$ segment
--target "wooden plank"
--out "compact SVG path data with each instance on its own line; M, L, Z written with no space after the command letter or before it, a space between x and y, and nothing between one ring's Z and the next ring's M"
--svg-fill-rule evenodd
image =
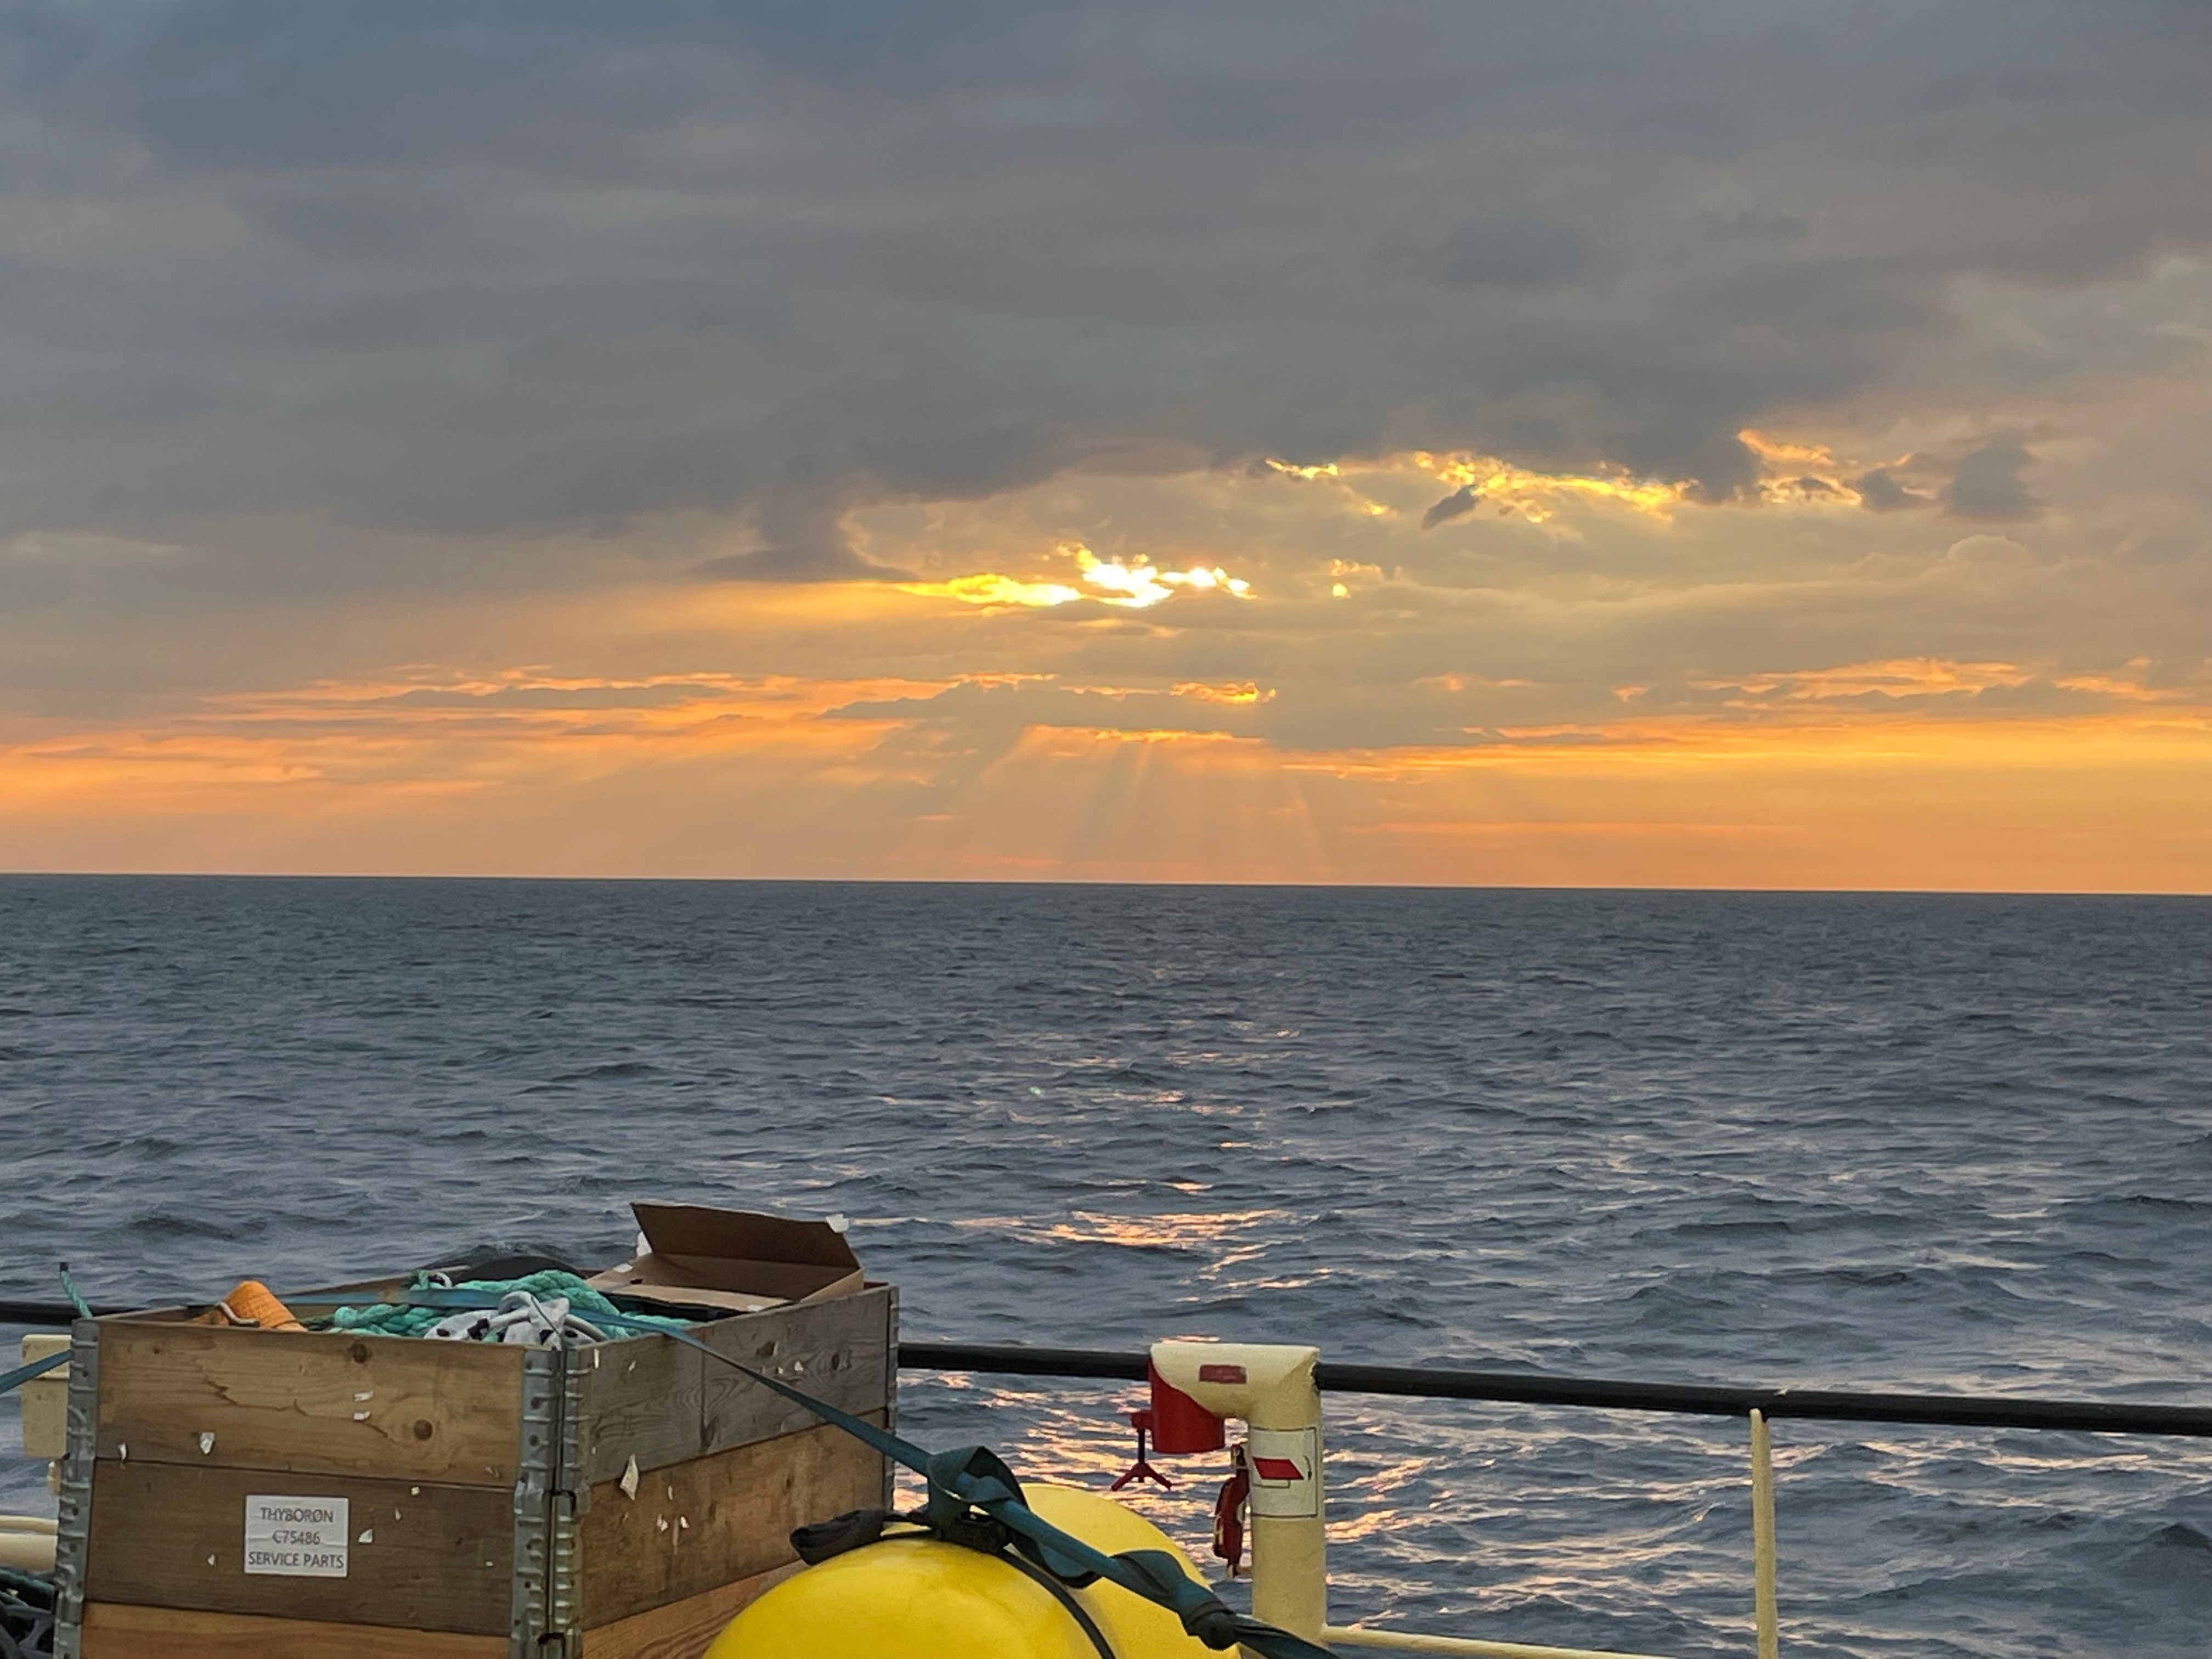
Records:
M254 1468L301 1474L349 1474L511 1488L517 1476L523 1377L523 1352L504 1345L429 1342L415 1339L270 1332L245 1328L105 1322L100 1325L96 1454L99 1457Z
M787 1537L794 1528L879 1502L883 1479L881 1457L841 1431L823 1425L799 1433L728 1449L646 1474L634 1499L612 1483L592 1488L589 1508L579 1521L583 1609L593 1625L607 1623L785 1565L794 1559Z
M795 1562L584 1632L581 1659L701 1659L707 1648L739 1610L800 1568Z
M682 1345L662 1338L639 1338L576 1350L569 1362L581 1368L581 1431L585 1486L619 1479L631 1457L646 1472L733 1446L797 1432L819 1421L811 1413ZM879 1409L891 1398L892 1381L888 1336L891 1291L881 1286L847 1296L742 1316L699 1327L695 1333L707 1345L855 1413Z
M507 1638L346 1625L94 1602L85 1607L81 1651L83 1659L234 1659L244 1654L257 1659L507 1659L509 1646Z
M580 1371L580 1440L583 1455L582 1475L568 1478L578 1486L619 1479L633 1455L642 1471L696 1458L702 1448L704 1357L690 1347L665 1337L649 1336L599 1344L573 1351L567 1362Z
M482 1486L373 1480L319 1474L307 1475L139 1462L100 1461L94 1467L88 1555L87 1601L222 1613L278 1615L341 1624L400 1625L468 1633L507 1633L511 1619L514 1516L512 1492ZM246 1501L249 1495L346 1498L349 1506L349 1557L344 1578L247 1574L243 1569Z
M860 1414L882 1410L891 1395L891 1359L885 1347L887 1291L880 1288L717 1323L701 1334L706 1345L836 1406ZM814 1414L729 1368L705 1359L704 1413L701 1451L706 1453L793 1433L819 1423Z

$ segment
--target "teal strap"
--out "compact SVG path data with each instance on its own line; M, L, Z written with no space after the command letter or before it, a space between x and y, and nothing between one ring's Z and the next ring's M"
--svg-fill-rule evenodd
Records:
M1203 1584L1188 1577L1176 1557L1164 1551L1134 1551L1110 1556L1041 1518L1024 1503L1018 1481L995 1455L975 1447L936 1455L770 1376L756 1370L665 1321L617 1312L593 1316L598 1322L672 1337L781 1395L927 1480L931 1492L926 1513L933 1524L955 1521L969 1508L979 1509L1029 1542L1030 1556L1064 1580L1102 1578L1177 1614L1186 1630L1212 1649L1224 1650L1240 1644L1268 1659L1335 1659L1330 1650L1231 1609ZM450 1310L479 1310L488 1305L480 1291L427 1288L393 1292L389 1299L397 1304Z
M0 1375L0 1395L4 1395L27 1382L66 1364L70 1358L69 1349L64 1350L44 1359L26 1364ZM90 1318L94 1316L70 1276L67 1262L59 1264L60 1279L65 1294L80 1318Z
M0 1394L5 1394L24 1383L68 1364L70 1352L64 1350L44 1359L27 1364L4 1373L0 1373Z

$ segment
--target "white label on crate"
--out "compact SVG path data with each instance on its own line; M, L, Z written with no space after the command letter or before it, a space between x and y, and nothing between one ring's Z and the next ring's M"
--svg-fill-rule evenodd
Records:
M1315 1517L1320 1514L1319 1432L1316 1427L1294 1430L1250 1429L1246 1446L1250 1511L1255 1516L1286 1518Z
M252 1574L343 1578L348 1576L349 1544L349 1499L344 1498L268 1495L249 1495L245 1500L244 1571Z

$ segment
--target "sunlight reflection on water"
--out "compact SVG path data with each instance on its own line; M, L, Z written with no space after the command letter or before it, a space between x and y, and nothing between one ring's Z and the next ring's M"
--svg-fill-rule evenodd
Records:
M94 1293L151 1301L257 1277L316 1283L492 1241L611 1260L628 1243L632 1195L847 1213L870 1268L899 1282L910 1336L1138 1350L1167 1334L1316 1341L1334 1358L1607 1375L2201 1401L2211 1398L2212 905L2196 901L662 884L102 881L0 879L0 1093L27 1180L0 1192L21 1293L49 1294L52 1261L72 1259ZM2212 1456L2196 1444L1790 1423L1776 1425L1784 1642L1814 1659L2202 1658L2212 1625ZM1741 1424L1342 1395L1328 1402L1337 1613L1517 1640L1716 1656L1747 1650L1749 1514ZM902 1421L927 1444L992 1443L1027 1476L1103 1485L1130 1461L1135 1389L908 1375ZM1134 1500L1202 1557L1217 1468L1204 1458L1162 1461L1182 1486ZM37 1470L0 1463L0 1508L46 1505Z

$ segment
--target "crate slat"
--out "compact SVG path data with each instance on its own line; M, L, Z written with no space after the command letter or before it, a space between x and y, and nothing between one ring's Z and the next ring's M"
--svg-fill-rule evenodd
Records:
M632 1456L644 1472L728 1448L798 1431L818 1421L811 1413L674 1340L651 1338L607 1345L578 1356L583 1364L584 1483L593 1486L620 1478ZM881 1286L817 1304L799 1304L702 1326L695 1334L708 1346L851 1412L865 1412L883 1407L893 1389L888 1337L890 1291Z
M580 1479L585 1486L619 1478L633 1456L641 1470L651 1470L698 1456L702 1449L705 1358L695 1350L666 1338L651 1337L599 1345L580 1355L580 1443L585 1467Z
M516 1480L523 1351L497 1345L426 1342L418 1339L313 1335L181 1324L102 1321L97 1456L143 1462L217 1463L297 1474L379 1476L506 1488ZM202 1450L201 1435L213 1434L212 1449Z
M888 1291L879 1288L815 1304L775 1310L750 1318L713 1324L699 1334L707 1346L846 1410L860 1413L879 1408L890 1396L890 1359L886 1348ZM702 1359L706 1375L701 1453L708 1453L798 1431L819 1422L812 1413L727 1368Z
M272 1490L269 1471L137 1462L98 1463L94 1478L86 1595L88 1601L379 1626L400 1626L506 1637L510 1629L514 1520L513 1493L489 1488L316 1474L276 1490L287 1495L347 1498L351 1534L371 1531L374 1541L350 1545L348 1577L337 1578L246 1574L243 1565L246 1499Z
M705 1649L744 1607L799 1569L794 1562L586 1631L581 1644L582 1659L699 1659Z
M509 1645L507 1638L395 1628L381 1629L279 1618L94 1603L85 1608L81 1651L83 1659L507 1659Z
M612 1485L593 1489L590 1510L579 1521L586 1623L608 1622L783 1565L793 1559L787 1535L795 1528L878 1501L882 1465L878 1455L835 1427L822 1427L726 1450L646 1474L634 1500Z

